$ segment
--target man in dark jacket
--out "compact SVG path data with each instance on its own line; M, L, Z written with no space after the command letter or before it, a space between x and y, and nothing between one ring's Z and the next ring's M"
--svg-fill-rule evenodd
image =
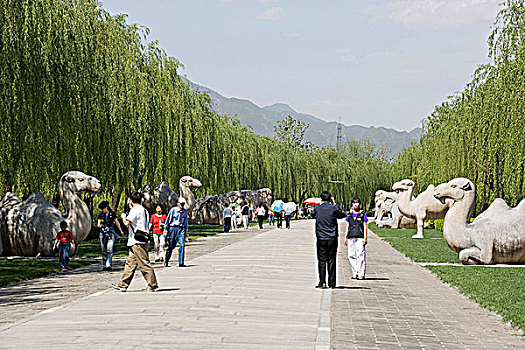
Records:
M314 208L312 215L316 220L317 254L318 262L319 282L316 288L326 288L326 269L328 266L328 286L335 289L336 283L336 262L338 243L338 224L337 219L345 218L346 214L336 205L332 205L331 193L324 190L321 194L322 203Z

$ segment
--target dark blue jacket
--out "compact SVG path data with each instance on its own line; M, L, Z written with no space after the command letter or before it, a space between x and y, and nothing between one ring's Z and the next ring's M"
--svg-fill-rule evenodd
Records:
M323 202L323 203L315 207L311 215L316 219L316 237L321 240L332 239L338 237L338 224L337 219L346 218L346 213L341 210L338 205L333 205L327 202Z

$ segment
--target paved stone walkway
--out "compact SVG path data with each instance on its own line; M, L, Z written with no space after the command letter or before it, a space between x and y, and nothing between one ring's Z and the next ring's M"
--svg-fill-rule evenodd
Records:
M145 293L145 281L137 275L127 294L99 287L97 292L83 297L77 296L70 302L44 310L7 325L0 332L0 349L82 348L95 349L166 349L486 349L525 348L525 341L510 327L500 322L499 317L484 310L440 281L424 268L412 263L372 233L367 250L367 281L350 280L350 270L342 240L339 252L338 288L332 291L313 288L317 281L313 220L292 223L292 230L251 230L252 237L236 241L219 249L189 260L189 268L157 269L161 292ZM93 273L82 277L93 278ZM40 301L31 304L38 307Z
M102 272L100 263L72 270L64 274L58 274L30 280L6 287L0 287L0 330L19 320L60 305L66 300L75 300L105 289L122 275L125 258L114 258L113 263L113 272ZM270 229L267 225L263 230L253 227L248 230L240 230L233 232L205 237L187 243L186 256L188 261L239 241L253 237ZM177 250L171 260L176 261L178 256ZM163 268L161 264L154 264L155 268Z
M310 222L295 223L296 230L270 230L187 262L188 268L171 267L158 270L159 283L162 290L156 293L141 291L146 287L142 277L135 278L127 293L110 290L104 290L63 306L50 309L15 324L0 333L0 349L30 349L40 348L69 349L79 348L98 349L167 349L274 349L330 349L330 291L312 288L316 284L314 239Z
M426 269L413 263L375 235L371 233L367 247L367 279L363 281L351 280L351 270L346 255L346 248L340 240L338 282L344 288L335 290L332 296L332 348L337 349L520 349L525 349L525 339L509 326L502 323L499 316L490 313L443 283Z

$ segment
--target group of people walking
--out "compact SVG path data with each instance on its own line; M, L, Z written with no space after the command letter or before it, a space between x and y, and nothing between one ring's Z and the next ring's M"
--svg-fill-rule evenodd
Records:
M148 232L152 233L155 261L161 261L167 268L175 247L179 244L178 257L178 267L185 267L184 260L185 246L188 230L188 213L185 208L186 202L184 198L179 198L177 206L171 209L167 216L163 214L161 205L156 207L156 211L150 218L148 212L141 204L141 196L139 192L133 192L127 201L131 208L129 212L121 215L123 224L128 228L128 239L127 244L129 251L122 278L113 288L125 292L129 286L138 266L148 285L147 290L152 291L158 290L158 282L149 258L149 239ZM321 194L321 204L313 208L312 217L316 219L315 227L319 281L315 288L336 288L336 261L338 245L338 219L346 218L347 224L344 243L348 248L348 258L351 266L353 279L364 279L366 265L367 225L368 219L365 212L360 208L361 202L359 198L353 198L350 213L346 213L333 203L330 192L324 190ZM102 251L102 263L104 271L112 271L113 244L124 234L116 215L106 200L99 204L98 226L101 230L99 237ZM67 271L71 247L75 251L74 235L67 229L67 222L63 221L60 225L61 229L56 235L53 250L59 249L59 259L61 271ZM232 226L237 229L235 222L237 217L235 208L226 207L223 212L224 224L224 231L228 232ZM262 202L255 210L260 229L267 212ZM250 209L247 204L241 208L244 229L248 229ZM277 221L277 227L282 226L282 214L271 211L270 225ZM284 211L286 227L290 229L291 212Z

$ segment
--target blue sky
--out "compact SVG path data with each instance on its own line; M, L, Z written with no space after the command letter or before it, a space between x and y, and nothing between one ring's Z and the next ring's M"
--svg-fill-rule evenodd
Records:
M248 99L262 107L278 102L287 103L299 112L312 114L327 121L341 119L342 123L391 127L400 130L411 130L439 104L455 91L463 89L477 65L486 62L487 50L486 40L497 12L499 0L364 0L354 1L332 0L126 0L101 0L103 7L112 14L127 13L129 22L142 24L152 30L148 40L158 40L169 55L178 58L185 66L183 74L196 83L209 87L225 96Z

